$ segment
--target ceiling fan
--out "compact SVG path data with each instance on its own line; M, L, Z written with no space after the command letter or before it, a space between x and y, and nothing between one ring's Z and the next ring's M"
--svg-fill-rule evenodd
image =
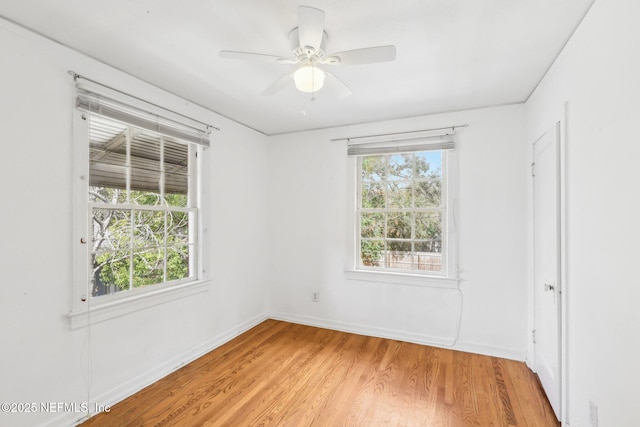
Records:
M256 60L288 64L294 64L298 66L296 70L283 76L264 90L261 95L275 95L293 82L299 91L314 94L323 88L325 83L333 89L338 97L343 98L350 95L351 91L348 86L331 73L320 67L327 65L347 65L368 64L380 62L393 61L396 55L395 46L391 45L371 47L351 50L325 55L325 49L328 36L324 30L325 12L317 8L302 6L298 7L298 26L289 33L289 39L292 51L291 56L287 57L267 54L225 50L219 51L222 58Z

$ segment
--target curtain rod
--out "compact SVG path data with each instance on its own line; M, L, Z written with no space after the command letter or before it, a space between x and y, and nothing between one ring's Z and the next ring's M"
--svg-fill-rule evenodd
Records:
M71 70L68 70L68 74L72 76L75 82L76 80L81 79L95 84L105 88L116 92L153 106L164 110L182 117L205 126L209 129L220 131L220 128L201 121L167 108L130 94L107 85L91 79L81 75Z
M331 139L331 142L341 141L345 141L350 142L356 140L369 138L380 137L389 137L409 135L417 133L432 131L451 129L455 131L456 128L461 128L468 127L468 124L461 124L463 125L458 125L443 127L427 129L394 133L377 134L352 137L339 138Z

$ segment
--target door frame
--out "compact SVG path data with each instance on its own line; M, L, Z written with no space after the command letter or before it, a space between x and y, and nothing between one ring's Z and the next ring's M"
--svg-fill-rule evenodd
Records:
M558 174L559 206L559 250L558 254L560 287L559 295L560 301L559 331L560 335L560 411L559 418L563 426L569 426L569 407L570 401L568 351L569 324L568 307L570 295L570 285L567 267L568 251L567 240L568 225L567 198L568 188L567 184L569 128L569 103L565 102L561 117L544 126L542 131L528 141L529 164L533 164L534 152L534 143L540 139L546 132L551 131L559 124L558 156L559 166ZM529 245L528 301L528 320L527 357L526 364L532 371L535 365L535 350L533 342L533 331L535 327L535 306L533 273L534 257L533 176L528 172L529 212Z

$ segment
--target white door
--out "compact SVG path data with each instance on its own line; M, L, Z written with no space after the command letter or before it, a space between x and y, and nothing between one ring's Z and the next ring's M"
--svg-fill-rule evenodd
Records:
M560 122L534 142L533 151L534 163L532 167L533 174L534 250L534 370L538 375L555 413L560 420L561 378L561 328L560 237L560 158L559 154Z

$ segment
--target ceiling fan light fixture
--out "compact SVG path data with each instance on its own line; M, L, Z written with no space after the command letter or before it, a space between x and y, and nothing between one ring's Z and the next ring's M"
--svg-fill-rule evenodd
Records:
M351 94L349 87L332 73L319 69L318 65L325 67L340 65L348 65L369 64L396 60L396 50L393 45L375 46L338 52L328 56L325 55L328 36L325 30L325 11L316 8L307 6L298 6L298 26L289 32L290 50L290 55L286 57L271 54L223 50L219 53L222 58L243 59L298 66L296 70L291 69L263 91L262 95L271 96L290 86L293 80L298 91L311 94L311 100L315 99L314 93L318 92L323 88L326 78L329 91L328 97L336 97L343 98Z
M301 92L312 93L319 91L324 86L325 73L317 67L311 64L301 66L293 75L296 88Z

